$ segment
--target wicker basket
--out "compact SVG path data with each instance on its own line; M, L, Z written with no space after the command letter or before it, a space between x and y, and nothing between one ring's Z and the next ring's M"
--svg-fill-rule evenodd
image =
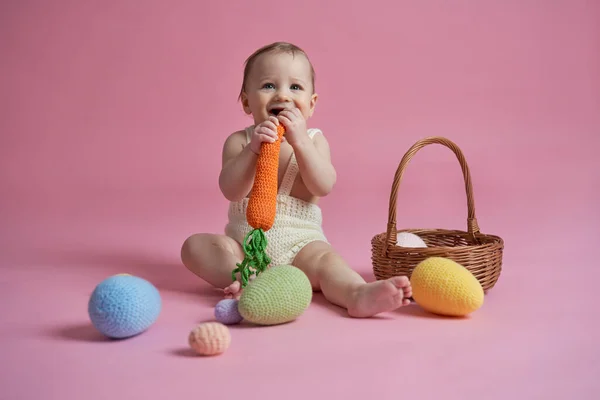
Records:
M387 231L373 237L371 241L372 247L372 260L374 275L379 280L402 275L410 277L417 264L428 257L444 257L453 260L468 269L479 281L486 292L496 284L501 272L504 243L500 237L480 233L475 214L475 210L470 173L465 159L460 149L451 141L442 137L430 137L419 141L413 145L403 157L395 175L389 202L389 215ZM429 144L441 144L452 150L459 160L463 173L468 205L467 231L436 229L409 229L397 230L396 223L396 206L398 189L404 171L407 165L416 152ZM396 246L398 232L411 232L422 238L428 247L424 248L412 248Z

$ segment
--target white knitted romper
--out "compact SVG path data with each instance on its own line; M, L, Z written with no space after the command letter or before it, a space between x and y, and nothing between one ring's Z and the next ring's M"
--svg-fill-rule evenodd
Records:
M299 251L308 243L318 240L328 243L322 228L322 213L318 205L290 196L292 188L299 170L295 155L293 152L278 192L276 214L273 226L265 233L267 240L266 252L271 259L270 266L285 265L290 265ZM249 198L245 198L240 201L230 203L228 211L228 222L225 227L225 234L243 245L244 237L253 228L247 223L246 212ZM246 128L247 143L250 142L253 126ZM311 139L321 130L316 129L309 129L308 134Z

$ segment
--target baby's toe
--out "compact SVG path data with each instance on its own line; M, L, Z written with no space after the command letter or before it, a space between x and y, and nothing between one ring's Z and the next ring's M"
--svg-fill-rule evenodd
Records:
M410 286L410 282L408 278L405 276L397 276L389 279L389 280L396 288L401 289L405 289L405 288Z

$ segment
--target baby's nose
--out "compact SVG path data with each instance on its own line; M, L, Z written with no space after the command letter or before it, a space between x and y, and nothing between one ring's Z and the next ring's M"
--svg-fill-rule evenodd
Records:
M291 98L290 97L288 93L284 91L278 91L276 94L276 99L279 101L285 102L289 102Z

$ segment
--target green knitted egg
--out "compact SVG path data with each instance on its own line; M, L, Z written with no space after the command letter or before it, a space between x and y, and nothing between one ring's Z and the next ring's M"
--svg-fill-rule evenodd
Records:
M296 319L307 309L312 299L312 286L306 274L296 267L289 265L278 265L270 268L261 273L245 287L238 302L238 311L245 320L252 323L262 325L272 325L290 322Z

